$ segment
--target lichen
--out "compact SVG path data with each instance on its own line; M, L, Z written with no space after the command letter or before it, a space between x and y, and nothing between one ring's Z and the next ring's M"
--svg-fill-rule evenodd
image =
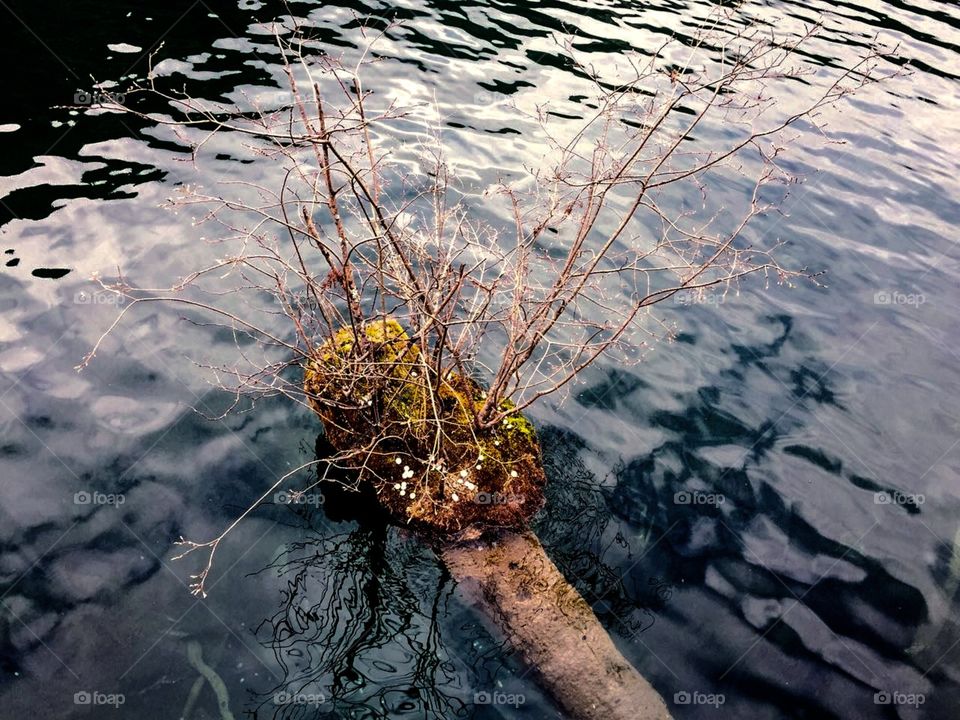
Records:
M360 329L366 341L358 343L353 328L342 328L320 347L306 368L304 385L312 406L324 424L327 439L345 461L339 463L358 471L360 481L372 484L382 505L400 520L454 535L472 528L522 527L542 505L545 480L535 428L520 412L511 413L496 427L479 430L475 419L487 395L477 381L446 369L438 373L432 371L415 343L395 319L371 321ZM507 400L500 407L508 412L516 406Z

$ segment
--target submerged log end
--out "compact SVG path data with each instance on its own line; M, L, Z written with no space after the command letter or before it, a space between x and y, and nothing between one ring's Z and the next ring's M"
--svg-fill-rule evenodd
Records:
M486 614L507 637L537 674L539 681L567 714L579 720L668 720L671 716L662 698L617 649L587 603L557 569L533 533L507 533L494 543L465 543L449 546L442 555L453 576L482 607Z

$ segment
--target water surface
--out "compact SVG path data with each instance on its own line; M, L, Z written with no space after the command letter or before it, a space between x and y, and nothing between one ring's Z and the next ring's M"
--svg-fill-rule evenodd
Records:
M5 717L219 718L215 695L206 685L190 700L199 671L187 656L192 645L222 679L234 717L473 718L560 716L500 638L491 637L430 548L413 535L335 497L322 508L264 507L244 523L220 550L206 601L186 591L198 561L171 561L178 537L211 538L277 478L316 455L315 418L280 401L211 421L229 402L189 360L200 353L230 354L231 339L156 307L138 314L82 375L72 370L117 311L93 293L89 275L122 270L141 284L176 279L213 251L187 216L159 208L178 183L269 179L272 168L243 161L241 141L224 134L204 166L194 167L178 138L148 122L71 106L145 76L151 49L161 81L212 100L239 101L278 89L280 74L267 23L287 11L273 4L247 0L236 5L199 3L5 3L0 146L0 376L0 596L0 714ZM598 365L562 404L545 403L531 413L542 430L551 483L549 503L536 528L555 561L588 599L624 653L663 694L677 718L953 718L960 699L960 627L957 622L960 398L957 228L960 224L960 11L953 2L769 3L789 32L826 11L828 26L807 60L821 71L851 62L877 35L912 72L859 95L829 120L837 144L823 144L802 129L790 161L807 179L785 202L784 215L764 218L752 232L787 240L786 258L827 272L824 287L765 288L747 282L739 294L660 309L677 334L633 367ZM644 52L669 33L686 35L711 6L698 2L488 2L292 3L291 9L332 52L355 46L358 15L398 19L384 42L374 90L406 102L435 101L460 188L481 212L483 189L543 155L543 140L513 106L548 100L576 116L575 76L555 37L576 32L579 51L604 63L631 47ZM124 696L121 708L76 704L76 692ZM517 706L476 704L477 694L498 691L525 697ZM684 503L696 492L725 498L723 504ZM424 128L414 120L396 132L414 139ZM722 708L684 700L722 694ZM877 702L921 695L923 706Z

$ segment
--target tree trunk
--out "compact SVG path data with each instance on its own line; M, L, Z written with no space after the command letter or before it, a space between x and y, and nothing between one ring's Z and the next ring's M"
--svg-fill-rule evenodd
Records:
M525 661L536 673L540 683L553 697L564 712L576 720L669 720L670 715L663 700L657 692L619 652L587 603L556 568L533 533L508 533L494 542L461 543L449 546L443 553L444 560L454 578L470 593L496 627L522 655Z

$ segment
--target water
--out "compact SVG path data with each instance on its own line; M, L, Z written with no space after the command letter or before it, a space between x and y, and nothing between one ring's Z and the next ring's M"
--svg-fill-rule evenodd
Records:
M275 478L315 456L316 420L278 401L212 421L229 403L187 359L199 352L228 353L230 340L157 307L137 314L82 375L72 370L117 311L90 296L89 274L123 271L143 284L182 276L209 250L187 218L158 208L177 182L267 178L271 169L243 162L235 137L218 140L218 159L196 170L175 137L143 120L66 108L96 80L123 83L146 72L145 52L163 41L161 75L208 99L235 99L278 86L278 69L265 24L283 10L257 1L214 8L203 3L76 3L51 9L38 4L4 4L0 122L0 239L6 265L0 275L0 415L3 427L0 484L0 648L2 717L192 717L221 717L209 685L189 700L200 670L187 657L192 646L220 677L234 717L560 717L507 647L489 635L430 548L408 533L331 497L324 508L265 507L246 520L219 550L207 600L197 601L185 588L201 559L172 560L177 537L212 538ZM543 431L551 484L549 507L536 528L553 558L591 603L623 651L663 694L677 718L950 718L960 702L960 627L957 623L960 391L957 338L960 106L960 12L954 3L770 3L790 18L785 30L828 10L831 18L809 61L819 66L849 62L878 32L913 72L861 94L830 121L839 144L823 145L802 132L791 160L808 179L785 203L786 218L766 218L755 230L788 239L787 258L827 273L825 287L764 288L749 284L722 303L662 307L661 318L677 326L676 342L659 344L638 367L597 366L562 405L543 404L531 413ZM687 32L704 3L611 1L586 3L296 3L291 8L333 49L356 39L354 12L402 19L385 43L375 89L409 101L436 99L447 148L477 206L485 185L543 154L537 136L504 99L569 101L570 73L553 34L576 29L583 52L604 63L631 43L641 50L667 31ZM475 705L475 692L523 694L518 706ZM124 697L121 708L76 704L76 692ZM723 504L683 503L723 495Z

